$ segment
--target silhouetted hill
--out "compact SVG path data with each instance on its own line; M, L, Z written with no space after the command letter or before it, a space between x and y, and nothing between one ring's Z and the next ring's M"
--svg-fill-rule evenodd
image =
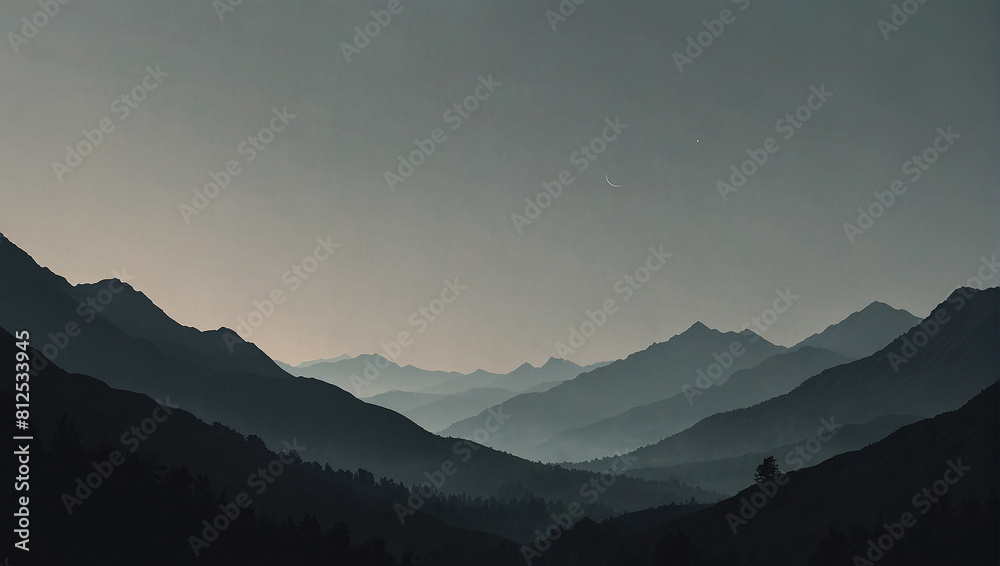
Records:
M810 452L810 448L798 443L774 448L766 452L754 453L726 459L675 465L661 468L637 468L626 473L633 477L652 480L676 479L684 483L721 493L734 494L753 484L754 470L769 455L775 456L780 469L787 472L818 464L842 453L860 449L882 439L902 427L923 419L918 417L893 415L877 418L868 423L845 425L815 453Z
M956 564L984 566L998 563L998 459L1000 440L998 387L995 383L958 409L906 426L871 446L834 457L818 465L788 474L769 498L759 486L749 487L730 499L656 527L638 530L630 514L598 525L586 522L563 534L534 565L674 564L685 555L685 563L705 566L795 564L812 565L857 564L940 566ZM880 541L887 549L868 557L871 541ZM669 508L641 513L651 523L656 512L669 513ZM899 536L893 538L884 525L889 525ZM903 528L904 513L910 514Z
M129 336L155 342L181 357L187 358L212 371L238 371L273 377L286 378L290 375L280 368L274 361L255 346L240 339L238 344L231 342L227 344L226 337L235 337L234 333L226 328L203 332L194 328L181 325L171 319L145 295L126 284L116 279L90 284L80 284L71 288L69 294L79 303L86 303L91 299L95 299L100 308L100 317L112 323L120 330ZM101 294L120 285L121 289L106 306L101 304ZM229 345L241 348L237 356L230 350Z
M40 523L33 530L33 554L51 557L58 548L63 552L80 552L85 564L121 545L147 552L144 558L162 560L168 556L150 556L152 540L119 540L102 549L103 540L76 539L79 533L95 528L110 534L132 532L129 521L170 522L172 527L159 526L176 539L165 541L171 564L216 563L206 551L205 562L196 561L188 541L188 535L201 536L203 519L210 520L219 513L218 502L230 502L241 491L251 496L255 514L284 520L315 516L324 528L346 523L354 540L382 539L397 556L406 548L437 563L461 564L482 560L495 564L511 564L516 552L514 544L497 536L453 527L422 512L407 516L405 525L398 520L393 501L380 499L338 483L331 471L299 459L311 460L312 447L298 438L288 437L288 445L302 448L292 464L287 450L282 465L274 464L279 455L269 450L255 437L246 438L218 422L212 427L180 408L164 407L144 395L115 389L89 376L67 373L51 363L30 380L32 398L36 400L31 415L31 432L35 437L32 455L33 469L39 476L32 484L33 515ZM76 479L94 471L87 459L81 459L75 469L59 461L69 454L50 452L38 460L43 444L51 451L59 436L59 420L66 417L79 431L82 451L95 453L96 463L107 462L113 450L146 458L155 456L158 465L185 469L194 477L206 477L218 501L176 525L166 502L154 499L156 487L153 470L146 473L150 478L136 477L133 498L140 504L138 517L121 507L107 509L107 502L134 479L122 470L132 465L113 466L105 482L66 511L62 493L77 495ZM16 351L13 336L0 328L0 356L13 361ZM5 380L2 392L5 407L13 400L13 380ZM250 482L251 476L269 468L271 481ZM230 537L247 544L238 534L221 532L221 545ZM83 548L66 548L69 537ZM273 550L281 547L280 542L272 540Z

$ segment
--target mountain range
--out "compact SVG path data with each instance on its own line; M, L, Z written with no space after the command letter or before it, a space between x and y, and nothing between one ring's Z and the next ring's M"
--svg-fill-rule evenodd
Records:
M682 392L682 387L694 383L699 371L708 371L716 356L726 355L731 360L726 368L720 368L720 379L726 379L735 371L753 366L784 349L754 335L750 337L732 332L724 333L712 330L698 323L679 335L603 367L592 370L544 392L519 395L505 402L502 407L512 415L511 424L490 438L490 446L532 459L545 460L549 458L540 445L558 432L587 425L619 414L636 406L671 397ZM477 421L484 417L484 413L457 423L441 432L446 435L467 438L474 433ZM743 355L735 356L728 353L733 344L743 344Z
M556 461L582 461L600 457L618 450L632 450L655 442L686 429L708 416L755 404L792 390L806 380L824 370L847 362L851 359L827 350L807 346L796 350L773 355L755 366L737 371L728 378L703 389L697 380L681 393L653 403L637 406L612 417L574 429L562 430L538 447Z
M461 393L480 388L498 388L518 393L548 384L555 384L570 379L582 373L607 364L603 363L580 366L564 359L552 358L538 368L526 362L509 373L502 374L479 370L468 374L422 369L410 365L400 366L378 354L367 354L361 356L308 362L292 368L286 365L286 371L297 376L312 377L331 383L361 398L368 398L395 391L428 393L445 395Z
M585 367L554 358L539 368L526 363L509 374L432 372L366 356L305 362L294 373L353 372L381 366L385 386L406 386L362 398L320 378L297 376L227 328L204 331L178 324L142 293L118 278L74 286L0 236L0 355L15 358L14 331L29 329L32 394L43 400L33 412L32 431L41 441L39 484L46 492L67 494L116 447L120 450L133 426L165 412L168 416L131 451L106 487L80 499L78 513L64 513L67 498L52 496L38 505L48 562L63 563L72 555L100 555L106 564L139 559L153 547L165 563L186 563L192 558L183 542L200 529L198 517L226 508L267 462L287 461L226 539L206 551L206 563L260 560L286 535L310 542L296 552L300 563L338 552L345 564L403 563L514 564L525 559L525 549L544 544L554 519L562 536L534 564L660 563L691 556L705 564L796 562L795 555L851 556L869 526L907 506L905 497L950 461L976 462L954 493L970 561L986 552L977 524L995 524L997 425L996 382L1000 372L1000 289L959 288L922 320L877 302L787 349L750 332L720 332L697 322L683 333L617 361ZM727 534L741 505L765 487L753 486L755 466L773 455L789 480L735 536ZM897 560L919 555L945 524L936 514L919 542L901 545ZM147 546L121 545L117 555L103 554L116 545L94 525L111 525ZM795 543L775 546L766 534L776 530L795 536ZM164 518L155 529L143 519L143 503ZM14 383L7 382L0 395L11 403Z
M659 467L736 457L744 454L765 452L788 444L804 442L850 424L865 424L879 417L902 415L929 417L955 409L997 380L1000 353L997 349L1000 289L994 288L981 291L961 287L933 310L930 316L871 356L827 369L810 378L791 391L749 407L712 415L684 431L629 453L643 462L642 467ZM578 465L586 469L600 469L601 460Z
M789 391L822 370L856 359L850 355L876 351L920 321L912 315L876 302L789 349L774 345L751 331L723 333L698 323L671 339L541 393L522 395L503 402L504 409L518 415L517 422L491 439L491 445L527 458L550 462L587 460L637 448L670 436L717 412L748 406ZM443 434L468 438L481 414L443 430Z
M579 486L590 481L589 473L543 466L474 443L435 436L395 412L365 402L335 386L317 379L294 377L286 373L253 344L241 341L228 329L203 332L177 324L145 297L125 282L110 280L77 287L39 265L5 238L0 235L0 328L29 329L38 342L34 343L47 358L68 371L95 376L112 387L163 399L168 397L205 422L220 422L245 434L257 435L271 450L278 450L293 437L310 447L310 459L342 469L366 468L377 477L386 476L410 485L423 483L446 462L474 454L449 481L445 491L490 497L506 485L521 484L539 497L569 500L577 496ZM621 478L601 501L615 510L635 509L654 501L712 500L718 495L670 482L658 482ZM499 410L483 418L477 437L482 440L509 425L509 416ZM46 365L46 359L36 359L38 367Z

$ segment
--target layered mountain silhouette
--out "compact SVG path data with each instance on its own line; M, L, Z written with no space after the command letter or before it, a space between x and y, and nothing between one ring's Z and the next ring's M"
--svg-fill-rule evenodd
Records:
M801 341L794 349L806 346L822 348L856 359L864 358L878 351L887 344L920 322L919 318L904 310L896 309L884 303L876 301L862 310L851 315L839 323L829 326L824 330Z
M378 354L369 354L351 358L320 360L299 365L288 371L294 375L317 378L335 385L360 397L367 398L394 391L417 392L447 395L483 388L506 389L512 392L520 392L548 384L558 383L605 364L601 363L583 367L563 359L552 358L539 368L525 363L506 375L480 370L467 374L422 369L410 365L401 366Z
M521 393L543 392L558 385L563 381L548 381L521 392L495 387L478 387L450 394L397 391L391 391L364 399L367 402L390 409L406 416L425 429L432 432L438 432L457 422L474 416L485 410L498 405ZM440 389L436 387L428 390Z
M464 375L457 372L450 372L427 370L410 366L400 366L379 354L365 354L357 357L334 361L322 361L300 368L294 368L293 375L315 378L334 385L360 398L366 398L391 391L402 391L415 392Z
M897 415L932 416L954 409L997 380L1000 375L1000 352L997 348L1000 317L998 306L999 288L978 291L961 287L936 308L928 318L871 356L828 369L809 379L792 391L750 407L714 415L677 434L630 453L642 460L645 467L658 467L736 457L750 453L759 453L812 438L829 422L836 425L863 424L882 416ZM578 465L586 470L600 468L600 460Z
M42 477L32 487L39 503L32 511L40 521L32 548L42 564L66 563L85 557L88 562L104 556L111 563L127 552L136 554L136 563L154 563L146 558L152 552L174 564L201 563L233 563L223 559L219 545L232 552L254 549L244 534L223 531L198 561L187 537L202 537L203 524L222 512L217 505L230 503L241 492L251 496L253 506L242 514L299 521L308 516L316 517L320 526L330 529L343 522L356 545L378 539L396 556L407 550L441 564L510 564L516 554L515 545L501 537L451 526L421 511L407 516L404 524L398 520L394 506L405 498L393 502L345 484L330 470L308 462L313 447L292 437L281 454L267 450L258 437L245 437L219 423L210 426L180 407L163 406L144 395L115 389L87 375L69 374L51 363L31 378L32 395L40 400L32 414L32 432L40 445L57 446L34 464ZM112 467L100 486L81 491L77 480L95 471L88 460L66 461L77 449L97 463L108 462L114 449L127 455L134 446L136 458L154 458L157 466L184 469L183 475L201 479L191 484L209 482L215 501L183 520L162 501L155 500L156 472L130 473L139 460ZM140 541L119 536L136 530L131 522L148 523L152 520L159 532ZM15 359L14 337L0 328L0 351L5 359ZM138 489L135 508L116 502L128 488ZM67 425L79 433L78 445L66 445ZM1 394L6 403L13 401L13 382L5 383ZM290 446L296 446L295 463L276 467L272 462L291 459ZM161 420L155 429L143 428L137 435L128 432L155 420ZM80 536L97 523L105 535ZM268 482L258 471L272 467ZM5 434L4 448L11 446ZM249 479L256 473L260 482Z
M128 284L113 280L75 287L38 264L5 238L0 238L0 328L31 330L34 345L59 366L73 372L95 376L111 386L163 399L168 397L205 422L218 421L242 433L259 436L272 450L280 450L284 442L296 437L311 449L310 459L342 469L366 468L377 477L384 475L409 485L423 483L446 462L471 453L444 489L452 493L491 496L504 486L519 483L539 497L568 500L578 499L580 486L591 480L593 474L539 465L469 442L435 436L395 412L363 402L344 390L316 379L297 378L285 373L254 345L238 340L227 328L204 333L178 325ZM655 501L713 500L717 495L671 482L650 482L623 477L602 498L602 503L616 510L637 509ZM486 441L493 432L509 426L511 419L499 409L483 418L476 438ZM44 358L32 362L43 367Z
M828 368L847 362L851 359L827 350L807 346L796 351L774 355L754 367L737 371L726 380L696 379L681 393L657 402L635 407L613 417L578 428L560 432L539 446L555 461L582 461L601 457L617 450L632 450L655 442L688 428L704 418L718 413L749 406L790 391L809 378Z
M550 358L544 365L536 367L526 362L508 374L498 374L481 370L468 374L427 370L408 365L402 367L377 354L307 362L295 367L285 365L285 369L295 375L314 377L335 385L355 394L370 403L399 412L430 432L438 432L459 421L472 417L521 393L545 391L584 372L607 364L603 363L580 366L564 359Z
M505 389L488 387L481 387L449 395L418 392L390 391L364 400L367 402L393 410L409 418L428 431L437 432L455 422L475 415L488 408L501 404L519 393Z
M535 389L550 384L554 385L567 380L572 379L581 374L607 365L611 362L600 362L584 366L580 366L570 361L559 358L550 358L546 363L539 367L535 367L527 363L523 364L510 373L502 375L494 381L490 382L490 386L508 389L513 391L522 392Z
M998 385L993 384L956 410L903 427L882 440L859 450L838 455L816 466L789 473L780 486L748 487L733 497L702 510L671 520L669 507L626 515L601 524L585 522L560 536L536 563L545 565L664 564L697 564L705 566L740 564L804 564L822 566L840 564L917 565L996 564L998 560L997 530L998 518L997 484L1000 444Z
M587 369L555 358L539 368L525 364L509 374L429 372L368 356L302 363L301 371L334 366L393 386L392 370L410 390L384 392L364 399L322 379L292 376L263 352L225 328L205 332L179 324L126 282L115 279L72 286L0 235L0 354L14 358L12 330L31 331L32 393L42 400L32 418L41 442L39 485L55 495L39 506L49 563L65 563L75 556L95 556L107 563L138 561L152 549L171 564L192 562L186 536L247 486L248 476L291 444L306 447L218 544L198 564L338 557L343 564L517 564L545 529L577 503L591 519L561 525L559 542L532 564L797 563L802 555L848 564L887 516L907 510L908 498L958 458L972 467L951 492L955 499L930 515L883 565L899 564L941 549L930 545L953 539L965 545L953 555L975 565L996 525L995 501L983 507L996 483L997 380L1000 375L1000 289L955 291L924 320L899 333L907 313L876 303L790 349L775 345L754 334L713 331L699 323L675 337L607 365ZM57 490L74 490L76 480L160 405L152 397L178 406L103 489L86 498L77 515L66 515ZM791 481L733 536L731 514L754 494L753 471L766 456L776 456ZM448 478L428 493L426 506L400 514L400 504L440 478ZM109 555L113 540L95 525L116 527L136 541ZM282 537L302 542L295 550L279 553ZM772 532L786 533L797 542L775 546ZM586 460L572 465L547 465L527 460ZM165 517L155 528L145 520L152 509ZM387 373L364 376L369 363ZM0 391L11 403L13 382ZM429 432L459 419L438 436ZM880 349L872 345L896 331Z
M274 362L283 370L292 375L298 375L300 371L304 369L320 363L333 363L353 358L346 354L333 358L321 358L300 363L301 364L293 365L275 359Z
M707 372L712 364L717 364L715 356L731 359L727 368L720 367L719 382L727 379L735 371L755 366L765 359L785 350L753 334L723 333L698 323L679 335L603 367L588 372L544 392L520 395L503 403L504 410L512 415L511 424L489 440L491 446L531 459L553 461L542 444L560 432L577 428L612 417L635 407L681 394L685 385L693 386L700 372ZM457 423L441 432L445 435L470 438L484 413ZM734 344L740 345L742 354L736 357L729 353Z
M506 438L517 433L517 426L497 437L495 446L529 458L552 462L588 460L650 444L682 430L712 414L747 406L786 392L824 369L872 354L920 320L906 312L876 302L795 346L790 351L766 342L760 336L748 332L738 335L714 331L699 323L664 344L677 340L675 347L698 342L712 343L711 351L704 355L700 366L674 362L663 364L664 376L687 371L688 379L668 396L640 387L647 395L644 399L616 406L625 408L616 413L604 401L603 395L617 395L593 385L598 378L593 378L589 387L600 390L597 412L604 411L605 418L590 419L591 410L561 420L575 420L584 424L574 426L558 423L541 424L521 418L534 427L519 438ZM587 389L582 376L545 396L515 398L505 402L505 409L529 413L531 419L549 421L559 418L550 416L549 405L587 407L586 403L580 405L581 391ZM470 423L457 423L442 433L459 436L467 435ZM761 341L771 347L747 355L747 349ZM728 351L735 341L744 349L742 356L732 356ZM628 373L632 369L620 362L608 366ZM630 380L624 388L630 392L638 390ZM569 403L558 404L563 395L573 398ZM722 367L730 357L733 361L729 368ZM742 378L730 382L734 372ZM605 381L617 379L613 373ZM720 367L711 373L713 364Z
M390 391L365 399L365 401L394 411L402 414L406 412L442 399L449 397L448 395L417 392L399 391ZM498 390L510 394L514 393L504 390Z
M626 473L633 477L654 480L676 479L687 484L722 493L733 494L745 489L751 482L756 468L769 455L775 456L781 469L787 472L818 464L841 453L858 450L882 439L902 427L923 419L918 417L893 415L873 419L870 423L845 425L815 453L810 452L810 448L797 443L774 448L765 452L745 454L737 457L656 468L637 468Z
M473 389L447 396L401 413L429 431L438 432L456 422L473 416L490 407L500 405L518 393L504 389L488 387Z
M299 368L305 368L309 367L318 363L333 363L347 359L350 359L352 356L345 354L332 358L320 358L313 360L303 362L294 367Z

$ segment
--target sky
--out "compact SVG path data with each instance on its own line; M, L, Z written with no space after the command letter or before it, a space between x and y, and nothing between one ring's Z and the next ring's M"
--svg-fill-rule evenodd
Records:
M884 0L829 3L755 0L680 2L586 0L572 12L555 0L337 1L156 2L145 0L70 3L44 18L36 1L5 0L0 19L0 231L41 263L76 284L121 274L178 322L201 329L235 328L270 355L287 362L375 352L427 369L506 371L558 355L582 364L620 358L701 323L734 331L772 307L780 292L798 297L761 335L776 344L791 345L877 300L923 317L998 252L997 4L979 0L957 4L930 0L908 15ZM857 231L859 206L878 215Z

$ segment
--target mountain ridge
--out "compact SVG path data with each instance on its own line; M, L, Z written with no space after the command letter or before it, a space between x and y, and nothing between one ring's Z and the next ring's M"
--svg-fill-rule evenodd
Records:
M972 395L995 382L1000 372L1000 356L995 347L1000 335L1000 287L981 291L959 287L933 311L929 318L869 357L830 368L808 379L793 390L750 407L713 415L681 432L629 453L656 467L734 457L808 439L822 418L836 418L843 424L861 423L890 414L909 414L928 417L953 409L968 400ZM901 351L912 337L924 331L924 325L941 311L950 312L950 318L912 358L895 372L889 355ZM576 465L586 470L600 465L600 460ZM963 375L963 381L957 383L946 376Z

